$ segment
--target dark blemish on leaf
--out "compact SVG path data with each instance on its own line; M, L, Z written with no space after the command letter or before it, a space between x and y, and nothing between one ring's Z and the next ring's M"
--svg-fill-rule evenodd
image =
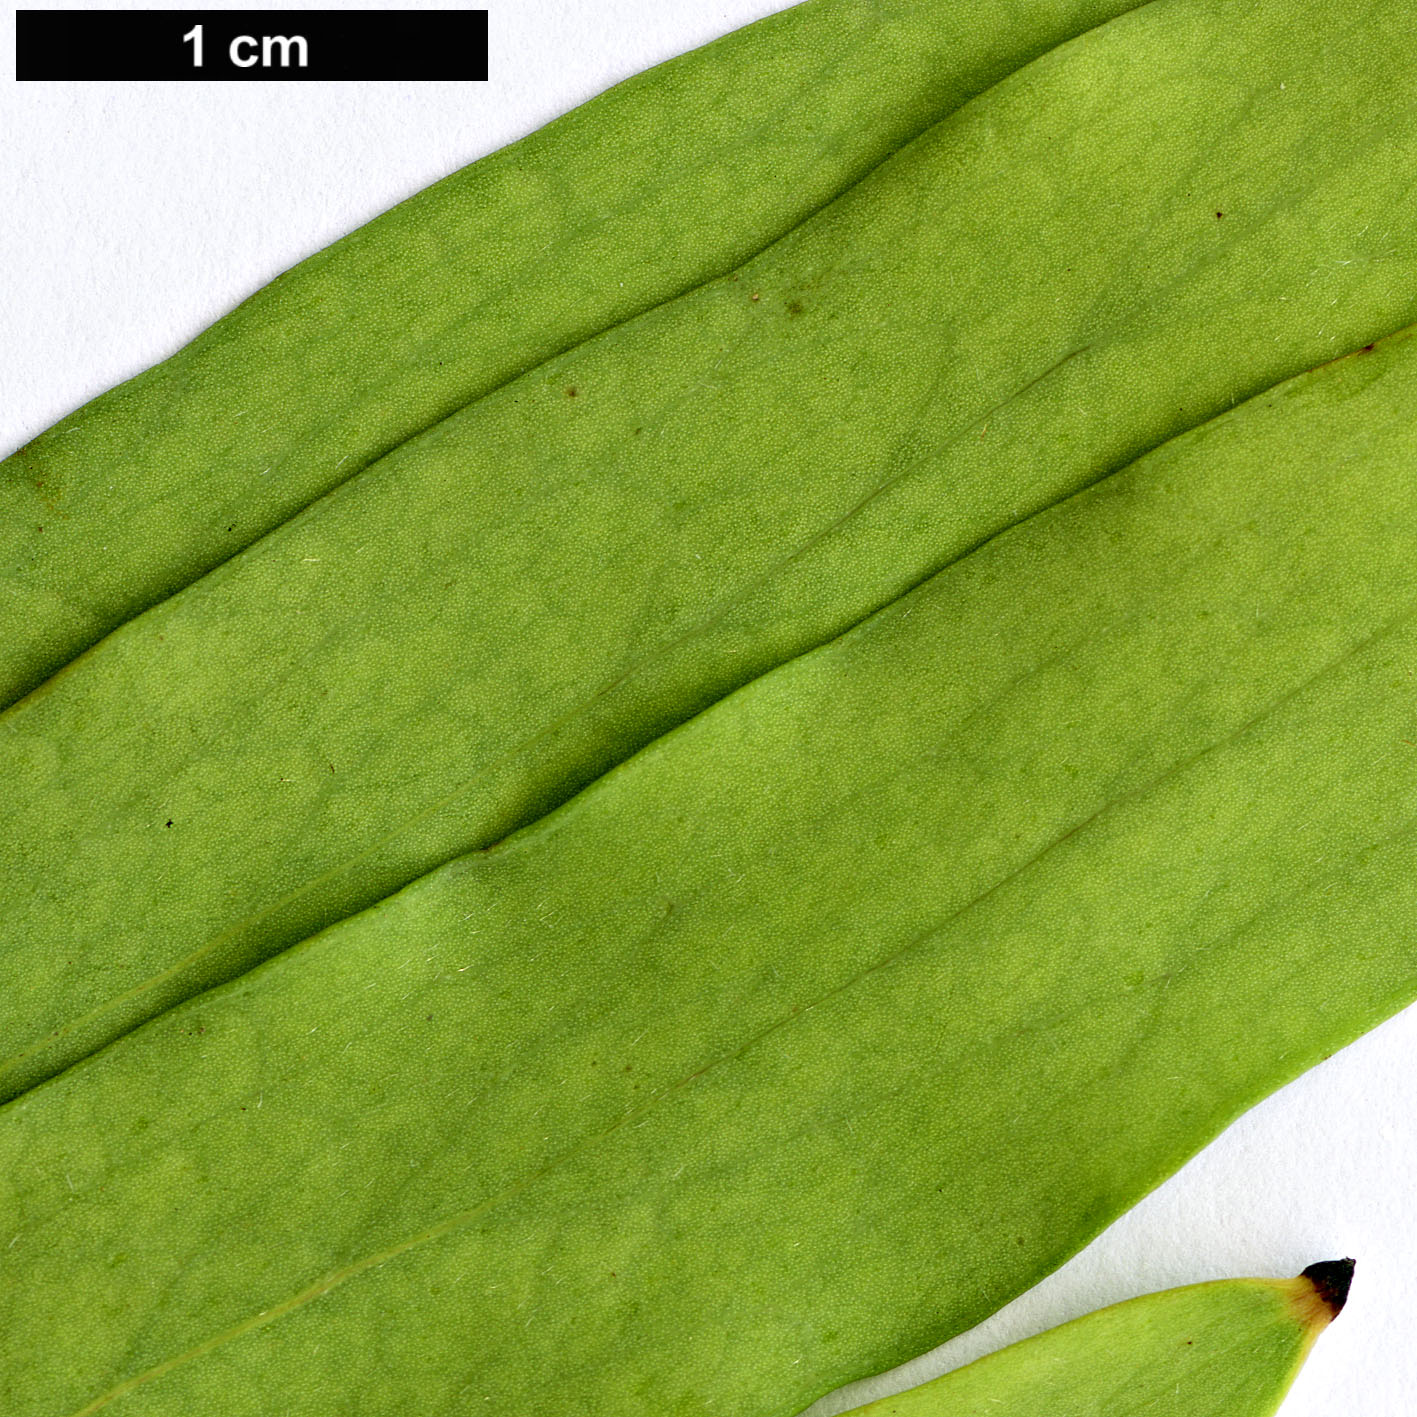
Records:
M578 391L576 387L572 386L565 389L565 396L568 398L574 398L578 396Z
M800 301L794 300L787 301L786 306L788 314L794 317L803 314L803 307Z
M1216 211L1215 215L1217 219L1223 219L1223 211Z
M1331 1314L1335 1317L1341 1312L1347 1300L1355 1268L1355 1262L1351 1257L1339 1260L1316 1263L1303 1270L1301 1276L1311 1282L1319 1299L1330 1309Z
M633 430L633 434L637 436L642 434L643 429L638 427Z
M428 1015L427 1017L426 1015L427 1021L432 1021L433 1019L433 1015Z
M1366 344L1360 352L1370 352L1374 350L1375 346L1373 343Z
M173 826L173 820L169 819L164 825L169 828Z
M38 532L42 533L44 529L43 526L38 526L37 529Z

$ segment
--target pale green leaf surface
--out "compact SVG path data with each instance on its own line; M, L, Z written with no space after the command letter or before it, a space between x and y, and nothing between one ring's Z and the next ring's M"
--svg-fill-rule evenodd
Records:
M932 123L1031 58L1138 3L1132 0L811 0L626 82L528 138L448 178L287 272L168 361L88 404L0 464L0 705L12 701L115 627L232 555L410 436L577 342L735 267L814 211Z
M1273 1417L1313 1342L1332 1316L1308 1278L1284 1281L1228 1280L1156 1293L1109 1307L1017 1344L913 1390L854 1409L852 1417Z
M991 541L833 643L771 672L665 737L502 846L465 857L220 989L181 1005L0 1111L0 1303L0 1395L13 1417L272 1413L553 1412L571 1417L788 1417L840 1383L891 1366L976 1322L1062 1261L1248 1105L1414 996L1417 600L1417 343L1402 337L1273 390Z
M1000 530L1273 381L1373 338L1417 314L1417 144L1392 115L1415 110L1417 42L1405 5L1371 0L1357 12L1321 5L1176 0L1146 6L1047 54L939 124L743 269L621 325L446 419L197 584L133 621L0 719L0 770L14 797L1 829L0 1077L12 1095L166 1008L543 814L649 741L740 685L834 636ZM1081 632L1087 611L1058 588Z

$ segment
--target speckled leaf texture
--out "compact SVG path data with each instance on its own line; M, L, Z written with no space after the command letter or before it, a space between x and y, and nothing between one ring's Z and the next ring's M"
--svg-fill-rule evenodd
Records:
M1307 1275L1288 1281L1228 1280L1162 1292L1113 1306L1016 1345L916 1389L855 1410L851 1417L1273 1417L1313 1343L1334 1316L1334 1308ZM1342 1261L1314 1267L1322 1272L1347 1268Z
M835 1385L891 1366L974 1323L1058 1265L1252 1103L1416 995L1417 339L1417 37L1406 4L1154 0L1049 48L924 131L759 253L501 383L107 636L1 716L0 1053L0 1410L21 1417L549 1412L561 1417L789 1417ZM823 4L806 14L892 15L896 7Z

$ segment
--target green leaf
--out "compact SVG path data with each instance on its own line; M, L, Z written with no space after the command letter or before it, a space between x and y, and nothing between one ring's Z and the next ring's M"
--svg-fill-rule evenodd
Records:
M522 141L448 178L282 276L168 361L87 405L0 464L0 705L10 702L126 620L196 579L418 432L580 341L730 270L781 236L925 128L1039 53L1140 3L1136 0L813 0L631 80Z
M1405 4L1367 2L1360 24L1330 5L1150 4L1045 55L951 115L743 268L621 324L508 384L385 457L276 532L110 636L0 719L0 774L14 796L1 827L0 1079L14 1095L161 1011L541 816L649 742L740 686L834 637L1001 530L1280 378L1361 345L1417 314L1417 146L1393 120L1417 91L1417 43ZM78 576L91 564L89 539L59 558ZM1088 611L1057 586L1080 628Z
M1335 1261L1312 1266L1294 1281L1227 1280L1156 1293L1102 1310L1020 1343L916 1389L855 1409L855 1417L1151 1417L1163 1411L1170 1417L1272 1417L1315 1340L1344 1304L1353 1261Z
M13 1417L300 1412L518 1411L621 1417L722 1412L788 1417L842 1382L884 1369L973 1324L1065 1259L1247 1106L1417 993L1413 656L1417 654L1417 341L1401 337L1272 390L987 544L833 643L767 674L657 742L503 846L463 858L218 990L184 1003L0 1111L0 1211L16 1220L0 1247L0 1390Z

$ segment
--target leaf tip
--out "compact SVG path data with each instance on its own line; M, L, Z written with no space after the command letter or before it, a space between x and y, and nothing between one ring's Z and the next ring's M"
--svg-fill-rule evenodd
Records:
M1355 1262L1353 1257L1315 1263L1303 1270L1300 1278L1307 1281L1312 1288L1314 1299L1321 1308L1316 1316L1326 1323L1337 1317L1346 1303L1355 1270Z

